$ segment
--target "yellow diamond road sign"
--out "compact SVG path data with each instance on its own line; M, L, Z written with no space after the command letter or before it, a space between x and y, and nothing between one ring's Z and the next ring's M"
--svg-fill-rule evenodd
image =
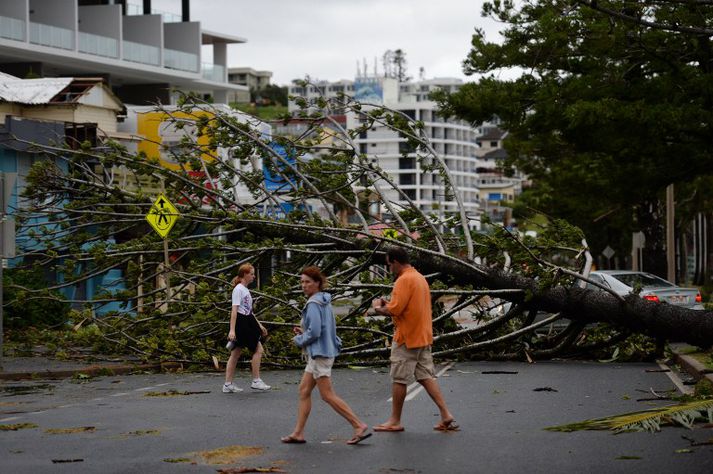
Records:
M166 237L174 225L180 215L174 205L162 194L159 195L148 213L145 217L148 222L153 228L162 238Z

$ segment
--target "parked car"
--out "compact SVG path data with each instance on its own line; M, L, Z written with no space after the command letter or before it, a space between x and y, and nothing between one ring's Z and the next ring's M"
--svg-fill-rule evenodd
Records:
M697 310L703 310L702 299L699 289L680 287L664 279L652 274L644 272L617 270L592 271L588 278L609 288L618 294L624 296L634 291L635 288L641 288L640 297L650 301L671 304ZM589 283L586 288L602 290Z

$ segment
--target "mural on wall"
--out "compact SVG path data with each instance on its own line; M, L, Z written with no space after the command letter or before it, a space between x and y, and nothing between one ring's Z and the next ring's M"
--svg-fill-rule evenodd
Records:
M214 114L203 111L198 111L190 114L178 111L170 113L156 112L137 113L137 133L145 138L137 146L138 152L144 152L148 158L157 158L162 166L174 170L181 170L180 164L175 160L174 155L181 153L182 139L187 136L205 150L201 158L207 162L213 161L216 152L215 148L209 147L209 136L199 134L195 122L200 118L207 117L212 118ZM183 128L178 128L170 121L171 117L183 120Z
M380 78L358 78L354 83L354 99L360 102L372 104L383 104L383 86L379 79Z

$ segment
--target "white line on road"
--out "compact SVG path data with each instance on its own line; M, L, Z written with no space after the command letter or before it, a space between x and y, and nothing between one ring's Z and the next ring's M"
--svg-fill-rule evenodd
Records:
M404 401L409 401L413 399L423 390L423 386L416 381L411 384L407 387L407 395ZM439 372L435 374L436 378L440 377L444 373L454 365L453 361L442 368ZM386 402L390 403L394 400L391 396Z
M1 419L0 418L0 422L4 422L17 420L21 418L19 417L10 417Z
M127 392L120 392L115 394L109 395L112 397L117 397L129 395L129 393Z

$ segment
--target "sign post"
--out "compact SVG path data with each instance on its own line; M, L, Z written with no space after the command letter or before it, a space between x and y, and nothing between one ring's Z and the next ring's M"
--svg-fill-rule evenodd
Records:
M164 254L164 263L166 291L166 310L168 307L168 302L171 297L171 292L169 274L170 266L167 237L180 215L175 207L163 194L159 194L145 218L154 230L163 238Z

